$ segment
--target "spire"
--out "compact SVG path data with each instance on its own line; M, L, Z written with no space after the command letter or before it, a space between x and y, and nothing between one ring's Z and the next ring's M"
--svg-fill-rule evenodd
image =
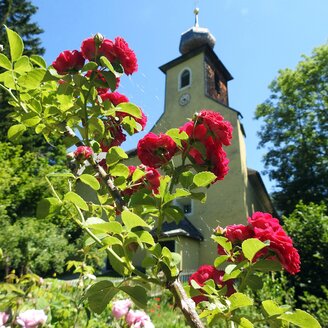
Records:
M195 8L194 10L195 18L195 25L194 25L196 28L199 27L198 16L199 12L199 8Z
M195 21L194 26L182 34L181 36L179 49L181 54L185 54L193 50L202 46L207 45L213 49L216 41L214 37L207 28L199 27L198 15L199 13L199 8L194 8Z

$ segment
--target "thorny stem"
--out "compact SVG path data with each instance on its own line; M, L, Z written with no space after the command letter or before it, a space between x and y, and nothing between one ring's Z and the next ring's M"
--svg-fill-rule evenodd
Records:
M196 311L194 302L189 298L188 297L181 283L178 278L177 278L167 286L167 287L175 297L176 305L180 308L184 315L189 325L193 328L205 328Z

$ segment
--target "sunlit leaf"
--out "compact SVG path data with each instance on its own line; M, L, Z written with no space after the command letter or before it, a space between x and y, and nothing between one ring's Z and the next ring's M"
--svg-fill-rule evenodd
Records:
M24 48L23 40L21 38L16 32L12 30L5 26L7 34L10 50L11 57L11 61L13 62L20 58L23 52Z

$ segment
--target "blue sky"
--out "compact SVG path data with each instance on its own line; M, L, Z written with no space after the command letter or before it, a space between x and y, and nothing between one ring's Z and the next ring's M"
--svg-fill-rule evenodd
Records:
M193 10L197 5L200 9L199 20L200 26L207 27L216 38L215 51L234 78L229 85L229 94L230 106L241 112L244 117L242 121L246 131L247 160L248 166L259 171L263 170L262 157L264 150L257 150L258 139L255 133L260 130L261 123L253 119L256 106L269 97L268 85L277 75L279 69L295 67L302 54L310 55L313 48L328 42L328 0L208 0L204 1L172 0L161 1L151 0L128 1L96 0L92 1L84 0L31 0L40 9L34 19L45 31L41 38L46 49L45 57L49 65L61 51L79 49L82 40L98 32L111 39L120 36L125 38L138 57L139 71L130 78L124 78L118 91L127 95L131 101L142 107L148 118L147 132L157 120L164 108L164 88L165 76L157 67L179 56L178 48L181 34L194 24ZM125 144L125 150L136 146L137 137ZM269 191L273 190L274 183L262 176Z

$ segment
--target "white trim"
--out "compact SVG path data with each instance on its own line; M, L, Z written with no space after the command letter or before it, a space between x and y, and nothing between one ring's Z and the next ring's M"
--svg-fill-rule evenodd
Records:
M180 72L178 76L178 91L180 91L184 90L188 88L192 85L192 72L190 68L188 67L184 67ZM183 87L181 87L181 78L182 74L186 71L190 72L189 73L190 78L189 83L189 84Z

